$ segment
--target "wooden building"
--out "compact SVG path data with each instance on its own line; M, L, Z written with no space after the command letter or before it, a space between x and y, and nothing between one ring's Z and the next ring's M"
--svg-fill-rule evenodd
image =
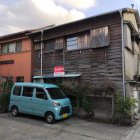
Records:
M75 79L74 83L75 82L81 85L92 87L95 85L101 84L108 80L113 82L118 89L121 95L125 96L129 95L133 95L139 99L140 97L139 90L138 88L140 83L139 60L139 22L138 24L139 18L138 12L137 10L125 8L125 9L118 10L107 13L102 14L77 21L57 26L50 27L41 29L31 33L30 36L33 41L33 55L34 53L33 60L34 60L33 77L35 81L52 82L52 81L63 80L67 82L71 81L71 79ZM64 66L64 75L54 75L54 67L56 68L58 66Z

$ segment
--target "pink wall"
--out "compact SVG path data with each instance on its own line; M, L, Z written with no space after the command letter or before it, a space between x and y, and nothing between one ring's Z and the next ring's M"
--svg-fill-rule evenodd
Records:
M28 39L24 39L22 42L22 52L17 53L5 54L0 55L0 61L13 60L14 60L14 64L8 64L0 65L0 76L10 76L14 78L14 81L16 81L16 77L23 76L24 76L24 81L26 82L30 82L31 80L31 74L32 76L31 69L32 66L31 61L31 41Z

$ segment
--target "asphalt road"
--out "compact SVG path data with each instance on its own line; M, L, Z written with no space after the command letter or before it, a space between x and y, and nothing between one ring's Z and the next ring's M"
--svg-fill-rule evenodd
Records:
M57 122L57 123L52 125L45 123L43 119L42 118L25 115L21 115L18 117L12 117L11 114L7 113L8 114L0 114L0 140L51 140L101 140L122 140L128 135L132 128L133 127L129 127L115 126L110 124L106 124L93 122L89 122L73 117L67 119L62 121Z

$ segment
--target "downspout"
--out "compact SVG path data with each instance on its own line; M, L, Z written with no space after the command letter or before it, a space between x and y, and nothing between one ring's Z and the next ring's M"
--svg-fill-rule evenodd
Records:
M118 11L120 12L121 20L121 29L122 33L121 31L122 37L122 67L123 81L123 94L125 100L126 95L125 82L125 57L124 44L124 30L123 19L123 15L122 10Z
M41 60L41 74L40 72L41 76L42 79L43 74L43 30L41 30L41 56L40 56L41 58L40 62Z

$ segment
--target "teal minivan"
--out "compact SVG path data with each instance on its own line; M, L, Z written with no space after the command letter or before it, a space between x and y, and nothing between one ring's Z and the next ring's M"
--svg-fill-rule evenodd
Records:
M58 86L52 84L38 83L25 83L19 82L21 83L15 83L13 87L11 92L9 109L11 112L13 117L14 116L18 116L19 113L23 113L28 114L35 115L39 116L44 117L46 122L50 123L50 124L55 122L55 120L63 119L68 117L72 115L72 108L70 100L69 100Z

